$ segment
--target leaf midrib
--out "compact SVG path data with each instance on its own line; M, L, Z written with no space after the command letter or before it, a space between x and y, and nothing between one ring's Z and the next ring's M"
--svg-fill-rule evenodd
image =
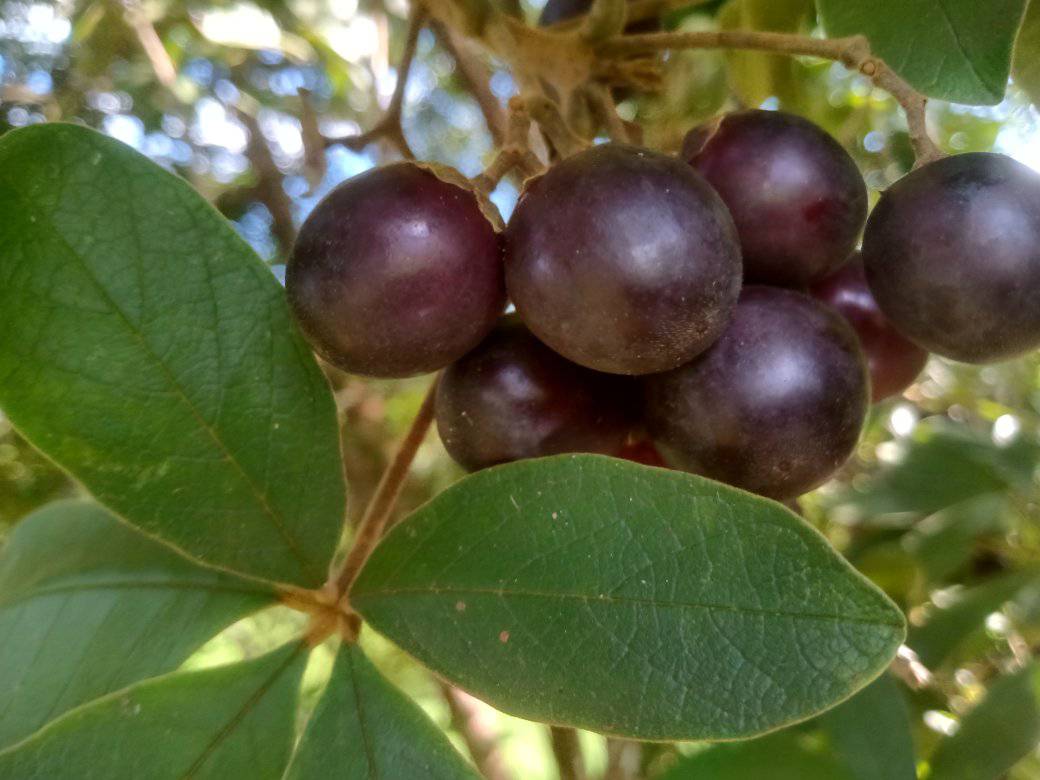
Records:
M223 440L200 412L170 369L159 357L139 330L96 277L92 269L58 227L48 211L31 208L34 202L8 181L10 192L32 213L40 215L43 221L76 261L113 311L125 325L127 330L138 343L145 354L159 369L178 398L213 442L225 460L237 471L285 542L290 552L307 574L321 576L319 571L313 568L313 564L303 553L294 537L290 534L284 517L271 506L266 496L234 456Z
M863 617L783 610L772 610L758 607L702 602L658 601L641 598L610 595L591 595L563 592L559 593L530 590L505 590L489 588L461 587L414 588L383 589L353 594L351 599L355 606L366 599L390 598L400 595L494 596L499 598L510 597L522 597L602 603L632 604L657 608L697 609L759 615L797 618L845 623L885 626L902 629L905 623Z
M372 780L378 780L378 771L375 759L374 746L371 742L367 723L362 703L362 696L357 677L356 658L350 657L348 661L350 667L349 676L354 695L354 699L361 739L365 750L366 762L368 769L367 775ZM343 652L352 653L352 649L347 649ZM330 680L330 685L335 681Z
M296 658L306 647L306 642L300 642L284 662L278 666L234 715L214 736L210 742L204 747L195 761L182 776L182 780L188 780L196 774L224 740L230 736L244 719L262 700L289 666L294 662Z

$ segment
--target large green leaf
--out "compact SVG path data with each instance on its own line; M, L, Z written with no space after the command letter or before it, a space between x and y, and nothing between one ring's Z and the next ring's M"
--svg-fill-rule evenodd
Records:
M819 721L830 737L834 750L854 780L914 780L917 776L910 717L904 696L897 682L886 673L844 703L824 714Z
M29 127L9 133L0 142L0 408L28 439L82 481L99 499L135 525L208 562L260 577L314 586L322 582L339 533L345 502L334 408L329 389L308 348L296 332L278 282L228 224L188 184L117 141L81 127L60 124Z
M1027 0L990 0L982 6L975 0L817 0L817 6L826 31L830 37L864 34L869 38L874 52L916 88L930 97L970 104L997 104L1003 98L1010 72L1012 48L1023 16Z
M286 774L286 780L325 780L331 776L340 780L399 780L405 778L421 778L431 780L475 780L479 777L460 756L445 736L420 709L383 678L356 646L342 645L339 651L329 683L307 727Z
M1034 0L1029 4L1016 44L1013 65L1013 77L1016 85L1025 91L1034 105L1040 105L1040 2Z
M681 760L659 780L856 780L836 759L832 754L804 736L785 731L749 741L719 745Z
M299 680L308 657L302 644L294 643L254 660L196 672L181 672L139 683L68 713L28 739L0 753L0 780L159 780L252 778L270 780L281 778L292 749Z
M1001 777L1040 743L1040 666L1034 663L1019 672L1000 679L994 683L983 700L965 717L956 733L941 742L930 762L932 770L928 780L994 780Z
M699 477L598 456L568 455L495 467L461 480L393 530L373 554L352 590L352 603L373 626L438 673L503 710L522 717L643 739L719 739L751 736L808 717L839 702L874 678L888 663L905 634L902 614L885 596L837 555L820 535L780 505Z
M931 613L925 623L911 630L908 643L926 667L937 667L949 658L965 640L983 627L986 617L1014 598L1027 587L1040 585L1040 566L1030 566L1002 574L980 585L964 589L952 595L949 603Z
M97 505L72 501L53 504L24 519L15 529L0 560L0 747L16 742L72 708L137 681L175 669L198 647L233 621L275 600L272 590L263 585L201 567L121 523Z

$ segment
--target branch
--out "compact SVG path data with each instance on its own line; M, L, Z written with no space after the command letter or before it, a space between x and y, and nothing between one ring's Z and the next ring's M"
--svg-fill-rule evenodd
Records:
M918 166L944 156L927 133L926 112L927 99L913 88L881 60L872 54L868 41L863 36L829 39L821 39L785 33L734 30L734 31L656 33L642 35L620 36L607 41L598 50L603 57L621 57L668 49L715 48L758 50L794 55L809 56L837 61L871 79L875 85L887 91L903 107Z
M583 756L581 751L577 732L571 728L555 726L550 726L550 737L552 750L558 766L560 780L586 780L586 775Z
M159 82L167 89L172 88L176 80L177 74L176 68L155 29L147 17L146 13L137 0L123 0L124 17L136 36Z
M616 103L609 89L602 84L593 82L586 87L586 93L594 114L612 141L623 143L632 143L628 127L617 113Z
M434 419L437 379L431 385L409 430L399 446L398 450L382 476L374 494L360 522L351 548L339 569L329 579L339 597L345 596L370 555L388 528L392 514L413 460Z
M565 158L587 148L588 143L573 132L560 111L559 107L551 100L542 95L532 95L524 99L526 108L532 117L539 125L561 158Z
M509 775L498 750L497 735L480 722L481 718L480 704L464 693L450 685L442 682L439 687L451 713L451 725L462 737L475 764L482 776L488 780L509 780Z
M435 22L431 25L442 45L456 62L458 77L467 91L472 95L481 110L495 146L500 146L505 139L506 129L506 117L498 100L489 87L490 70L467 49L467 43L457 39L454 33L441 22Z
M478 40L492 53L504 61L510 68L522 94L538 94L546 84L551 84L561 96L567 94L587 82L595 57L595 52L576 35L556 32L530 26L498 9L488 0L422 0L431 15L447 28Z
M597 43L622 34L627 20L627 5L626 0L593 0L580 28L583 39L591 43Z
M607 737L607 767L603 780L634 780L640 772L642 753L642 743Z
M241 109L235 109L239 119L246 127L249 137L246 150L246 155L257 176L255 196L267 208L272 218L272 231L282 256L286 257L291 251L296 235L295 225L292 214L292 203L283 186L284 177L275 162L255 116Z
M482 173L471 180L471 184L481 193L485 195L491 193L502 179L513 170L518 170L524 178L536 175L543 170L542 163L530 149L528 144L531 122L531 117L523 101L514 97L510 102L509 122L504 143L490 165Z
M326 146L341 145L358 152L377 140L386 140L396 147L400 154L407 159L416 158L404 134L401 122L404 99L407 84L416 52L419 35L426 21L426 11L422 5L415 3L411 12L405 46L399 66L394 91L383 117L368 131L355 135L326 138Z

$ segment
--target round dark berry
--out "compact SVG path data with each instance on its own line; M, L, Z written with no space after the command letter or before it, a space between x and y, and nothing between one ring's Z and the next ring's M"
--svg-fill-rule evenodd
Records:
M483 214L474 195L414 163L398 163L360 174L337 187L319 203L302 226L286 271L287 291L296 319L318 354L347 372L380 377L402 377L434 371L454 361L478 344L494 325L505 304L500 238Z
M645 378L647 428L672 465L776 499L793 498L821 484L849 457L858 439L869 405L868 370L854 331L836 312L800 292L756 286L745 288L731 322L722 337L703 356L671 372Z
M899 331L928 350L962 362L983 363L1010 358L1040 347L1040 174L1000 154L974 153L948 157L926 165L910 173L886 191L872 213L864 235L863 254L867 280L879 306Z
M633 393L631 379L595 372L569 362L542 344L514 317L504 318L482 344L445 370L437 387L436 416L439 434L451 458L470 471L501 463L568 452L592 452L616 456L624 445L632 423Z
M522 318L538 338L568 359L596 370L626 374L643 374L675 368L707 348L720 334L735 303L741 284L740 254L732 222L720 199L703 179L681 161L631 146L604 144L567 158L526 187L506 229L506 274L508 291Z
M811 295L835 309L852 325L858 336L868 363L871 381L871 395L874 402L901 393L910 386L923 369L927 361L928 353L899 333L881 311L867 284L861 258L857 252L850 261L836 271L815 284L811 289Z
M728 207L738 229L744 262L745 282L803 288L844 262L855 246L868 212L866 186L853 159L836 141L816 125L800 117L780 112L752 110L728 114L688 133L681 153L717 190Z

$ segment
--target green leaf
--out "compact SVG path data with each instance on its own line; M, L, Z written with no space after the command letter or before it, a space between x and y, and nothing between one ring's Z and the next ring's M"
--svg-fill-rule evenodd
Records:
M52 504L20 522L0 556L0 716L0 747L14 743L70 709L139 680L174 670L196 649L229 624L275 600L271 588L199 566L111 517L104 509L90 503L69 501Z
M292 323L281 287L232 227L187 184L123 144L82 127L54 123L13 131L0 140L0 367L0 407L32 443L83 482L94 495L134 525L209 563L265 578L315 587L322 582L340 531L344 493L334 405L325 379Z
M728 50L725 55L729 66L729 77L735 91L746 106L757 107L770 96L777 96L784 102L804 88L796 73L797 62L790 56ZM775 32L797 32L807 25L813 14L813 0L729 0L718 13L720 29L761 30Z
M883 469L863 486L848 491L842 498L852 502L861 514L869 518L900 513L931 514L955 505L985 496L1031 489L1033 471L1040 454L1035 441L1026 436L1007 447L998 447L989 439L941 421L930 420L917 426L905 457L896 465Z
M1009 500L1007 494L987 494L950 507L917 523L902 541L904 548L913 555L923 571L929 583L942 583L952 579L969 563L975 551L977 539L985 535L994 535L1005 531L1009 509Z
M976 0L816 0L824 27L830 37L864 34L869 38L873 51L917 89L930 97L962 103L985 105L1000 103L1004 95L1010 71L1012 48L1025 10L1026 0L989 0L982 8Z
M912 740L910 715L902 691L896 681L888 674L884 674L849 700L824 714L819 722L829 735L835 751L853 780L915 780L917 775L914 747Z
M785 731L750 741L719 745L681 760L669 771L659 780L778 780L855 780L845 768L821 746L802 736Z
M1040 743L1040 665L1033 663L1025 669L996 681L989 690L985 698L963 719L957 732L940 743L930 762L932 770L928 780L994 780L1001 777Z
M908 644L917 654L924 665L931 668L939 666L951 656L970 636L983 627L986 617L996 611L1026 588L1040 584L1040 566L1029 566L991 579L983 584L962 590L951 597L951 603L933 612L924 624L911 629Z
M890 660L905 634L902 614L885 596L836 554L819 534L780 505L699 477L598 456L570 455L505 465L474 474L448 489L393 530L372 555L352 591L351 602L374 627L439 674L508 713L531 719L643 739L722 739L752 736L811 716L839 702L873 679Z
M0 780L120 780L127 778L155 780L253 778L280 778L291 754L299 681L308 657L303 644L293 643L253 660L201 671L176 673L137 684L70 712L20 744L0 752Z
M307 727L286 774L285 780L324 780L330 776L341 780L397 780L401 778L421 778L433 780L475 780L479 777L460 756L443 733L429 719L421 709L385 680L356 646L342 645L339 651L329 683Z
M1034 105L1040 105L1040 3L1033 0L1028 7L1017 39L1013 63L1013 77L1017 86L1026 92Z

